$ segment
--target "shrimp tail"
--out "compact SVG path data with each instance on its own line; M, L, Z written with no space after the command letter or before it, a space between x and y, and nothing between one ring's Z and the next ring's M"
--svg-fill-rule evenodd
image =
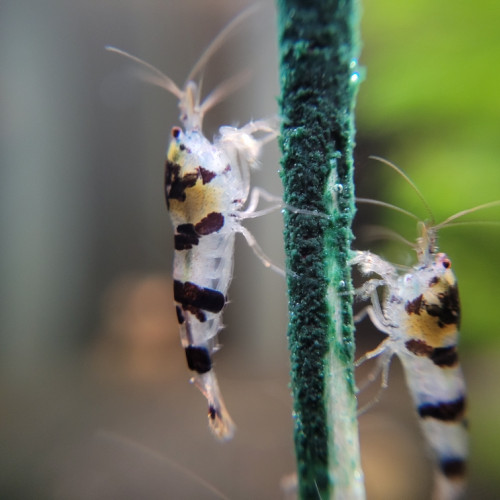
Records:
M219 440L224 441L230 440L234 436L235 425L227 410L220 392L216 376L213 369L205 373L196 375L191 380L205 396L208 402L208 417L210 430Z

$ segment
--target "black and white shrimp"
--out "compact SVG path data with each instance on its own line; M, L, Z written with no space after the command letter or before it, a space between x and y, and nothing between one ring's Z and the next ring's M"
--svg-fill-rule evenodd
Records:
M414 247L417 253L417 263L409 269L402 271L400 266L395 265L368 251L358 251L351 262L359 268L362 274L371 276L360 289L360 297L371 300L371 304L364 309L358 320L367 314L376 328L388 336L378 347L363 356L356 364L377 357L377 370L382 373L382 387L386 387L390 360L395 353L403 365L407 384L413 400L428 447L432 450L435 462L435 486L434 499L449 500L460 498L463 494L465 486L466 465L468 456L468 438L466 412L466 387L457 350L461 312L457 281L449 257L437 248L437 231L444 227L454 225L457 218L481 209L499 205L497 201L459 212L438 225L434 221L430 209L415 185L398 167L382 160L402 175L415 190L424 203L431 216L431 222L418 222L420 234ZM359 202L366 202L395 209L419 220L415 215L387 203L366 199L358 199ZM377 290L380 288L385 293L381 302Z
M201 131L204 114L241 83L241 77L230 79L220 85L202 101L200 86L194 79L230 32L255 9L251 8L244 11L223 29L202 55L191 71L183 88L179 88L171 79L149 64L119 49L108 46L108 50L119 53L140 64L147 70L146 80L164 88L179 99L180 118L183 128L176 126L172 128L165 169L165 193L167 206L173 224L175 249L173 270L174 286L174 297L182 344L185 350L188 366L195 374L192 380L208 400L208 423L216 437L222 440L230 439L234 432L234 424L223 401L213 367L212 356L218 350L217 335L222 328L222 312L227 302L227 292L232 277L235 234L241 232L252 249L265 265L281 273L265 256L253 237L241 223L243 219L261 215L282 206L281 201L259 188L250 189L250 170L258 166L262 146L277 136L277 127L267 120L253 121L240 128L220 126L219 134L211 143ZM257 212L259 197L275 204Z

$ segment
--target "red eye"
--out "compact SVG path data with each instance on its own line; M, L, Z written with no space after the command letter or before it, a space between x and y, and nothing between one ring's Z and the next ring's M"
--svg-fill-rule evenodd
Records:
M442 264L445 269L447 269L451 267L451 261L449 259L445 258L444 260L443 258Z

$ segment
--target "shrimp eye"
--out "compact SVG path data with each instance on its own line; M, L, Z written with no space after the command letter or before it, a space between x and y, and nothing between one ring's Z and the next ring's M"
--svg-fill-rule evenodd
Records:
M173 127L172 131L172 135L174 138L178 138L181 132L181 128L179 127Z
M443 259L442 264L445 269L447 269L451 267L451 261L448 259Z

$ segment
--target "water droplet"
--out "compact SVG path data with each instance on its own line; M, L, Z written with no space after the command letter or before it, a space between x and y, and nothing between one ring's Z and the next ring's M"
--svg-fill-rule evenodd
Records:
M342 193L344 188L342 184L338 183L334 184L333 188L336 193Z

